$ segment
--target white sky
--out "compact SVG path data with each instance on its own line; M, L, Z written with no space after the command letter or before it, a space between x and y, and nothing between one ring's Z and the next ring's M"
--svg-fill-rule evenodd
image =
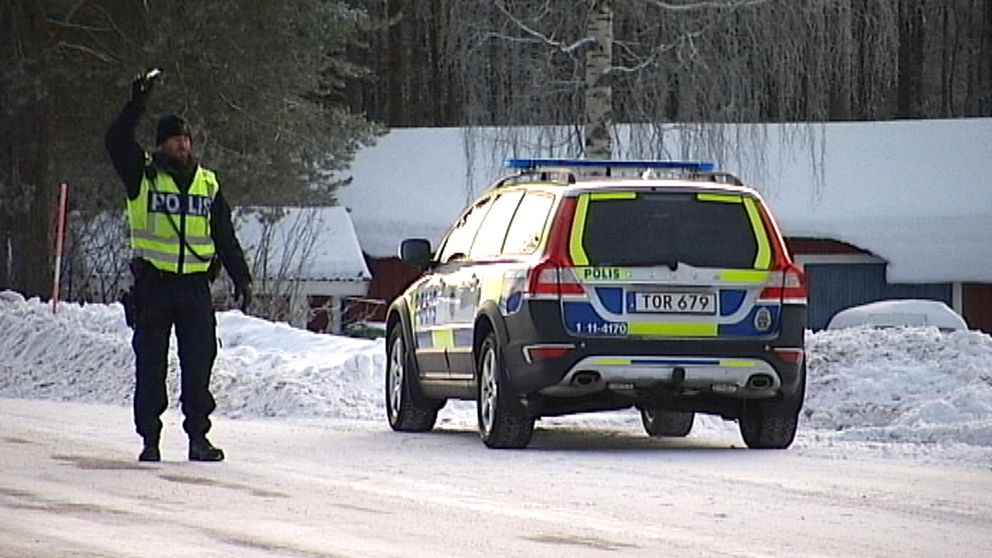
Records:
M717 161L722 169L736 174L763 193L788 235L833 238L854 244L888 260L889 282L992 281L992 117L975 119L840 123L811 127L809 135L768 125L724 126L723 134L742 151L724 153L684 153L678 131L666 136L666 149L674 156ZM423 236L436 243L463 207L493 179L504 173L499 154L467 149L461 129L454 128L394 129L375 146L359 151L351 168L354 182L337 193L341 204L349 208L363 249L373 256L394 256L400 239ZM622 139L620 149L636 154L635 142Z
M797 446L819 446L837 441L908 444L949 452L960 451L962 456L992 466L992 336L978 332L940 333L935 327L885 330L848 329L807 333L809 376L808 390ZM212 382L219 415L231 418L331 418L381 421L386 428L383 401L384 343L308 332L229 311L218 313L218 331L221 344ZM130 405L133 387L133 360L130 335L119 304L61 305L54 316L50 305L7 291L0 292L0 397ZM641 430L638 414L634 410L548 419L544 423L564 422L599 427ZM692 436L723 438L736 435L736 425L713 417L698 417ZM474 402L450 402L439 417L439 422L474 427ZM169 377L172 407L177 404L178 364L173 339Z

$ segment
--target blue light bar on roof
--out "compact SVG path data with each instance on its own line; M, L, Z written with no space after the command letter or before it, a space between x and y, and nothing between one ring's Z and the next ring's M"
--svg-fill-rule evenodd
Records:
M523 170L532 170L540 168L553 167L622 168L647 169L675 169L702 172L714 172L718 169L716 163L703 161L672 161L650 160L601 160L554 158L514 158L506 160L505 166L510 169Z

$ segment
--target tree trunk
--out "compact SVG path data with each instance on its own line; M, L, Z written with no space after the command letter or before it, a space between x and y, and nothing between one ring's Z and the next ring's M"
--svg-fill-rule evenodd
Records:
M851 78L855 70L853 52L855 48L854 37L858 36L859 32L857 28L861 23L864 16L864 8L863 3L852 2L845 10L841 7L833 24L838 30L842 38L837 45L838 52L834 67L833 78L830 85L830 97L829 120L852 120L852 95Z
M992 55L988 55L992 49L992 0L986 0L985 5L985 29L986 35L984 43L980 52L985 54L984 58L986 66L986 72L983 80L979 77L979 90L983 92L980 94L978 102L973 112L968 115L980 116L988 114L992 111L992 82ZM981 75L981 68L976 72Z
M4 184L5 196L0 238L3 248L0 252L4 257L1 288L14 288L28 296L47 296L51 289L52 219L56 187L48 177L49 110L44 101L38 101L24 107L8 121L10 125L0 139L0 148L5 153Z
M13 240L13 232L15 228L13 222L13 206L6 203L0 206L0 290L14 289ZM0 168L3 172L0 176L0 195L5 199L10 199L14 186L11 180L11 172L13 161L12 146L0 136ZM5 130L11 127L8 119L0 118L0 128Z
M387 44L389 65L386 69L388 80L388 102L389 126L403 126L409 123L406 107L406 96L405 77L410 72L411 68L407 67L404 51L408 46L404 44L404 29L409 26L409 22L401 22L400 18L409 17L404 10L405 4L404 0L387 0L386 16L387 24Z
M899 38L896 113L897 118L915 118L921 116L919 109L922 95L925 35L923 5L916 0L902 0L899 6Z
M612 125L612 90L608 76L608 71L612 63L613 25L612 7L609 0L596 0L588 25L588 36L595 38L596 44L586 53L585 82L586 89L585 100L586 123L585 136L585 154L587 159L608 159L612 157L611 129Z
M0 163L0 240L2 260L0 278L0 288L14 289L28 296L45 296L51 290L51 218L56 186L49 183L49 139L56 106L49 92L42 87L37 89L27 98L13 94L10 89L0 89L0 104L6 105L0 113ZM5 12L0 12L0 21L12 38L9 44L0 47L0 55L29 64L45 61L50 51L50 40L41 3L12 3Z

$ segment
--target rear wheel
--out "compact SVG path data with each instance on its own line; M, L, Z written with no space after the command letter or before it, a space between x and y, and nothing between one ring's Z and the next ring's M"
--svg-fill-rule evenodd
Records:
M748 447L754 449L784 449L790 446L794 439L798 423L798 412L790 411L759 401L746 401L742 415L738 420L741 436Z
M786 449L794 440L800 413L805 396L807 374L805 361L800 368L800 383L795 393L779 401L744 400L742 414L738 420L741 436L748 447L754 449Z
M693 426L695 413L691 412L673 411L668 411L649 409L642 409L641 414L642 422L645 430L651 437L684 437L689 434Z
M490 333L483 342L477 365L477 370L479 375L477 405L477 415L480 434L483 441L490 448L525 448L532 436L535 421L507 388L507 382L505 370L494 334Z
M385 384L385 394L387 417L391 428L396 431L419 432L428 431L433 428L441 402L424 398L414 384L415 369L412 365L412 356L404 340L401 327L396 326L390 334L387 349L387 364Z

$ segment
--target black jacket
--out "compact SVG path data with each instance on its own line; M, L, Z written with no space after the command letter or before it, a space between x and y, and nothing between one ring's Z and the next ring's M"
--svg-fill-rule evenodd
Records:
M133 200L139 195L141 182L145 171L145 152L135 139L135 132L138 122L144 112L144 107L137 103L129 101L107 131L105 138L105 145L115 168L125 187L128 198ZM211 234L218 257L232 279L237 284L246 284L251 282L250 273L241 247L236 237L231 217L231 210L223 195L222 191L218 191L211 207L210 224ZM153 154L154 165L159 172L166 172L171 175L181 191L188 191L198 165L194 161L186 168L178 168L170 164L158 153Z

